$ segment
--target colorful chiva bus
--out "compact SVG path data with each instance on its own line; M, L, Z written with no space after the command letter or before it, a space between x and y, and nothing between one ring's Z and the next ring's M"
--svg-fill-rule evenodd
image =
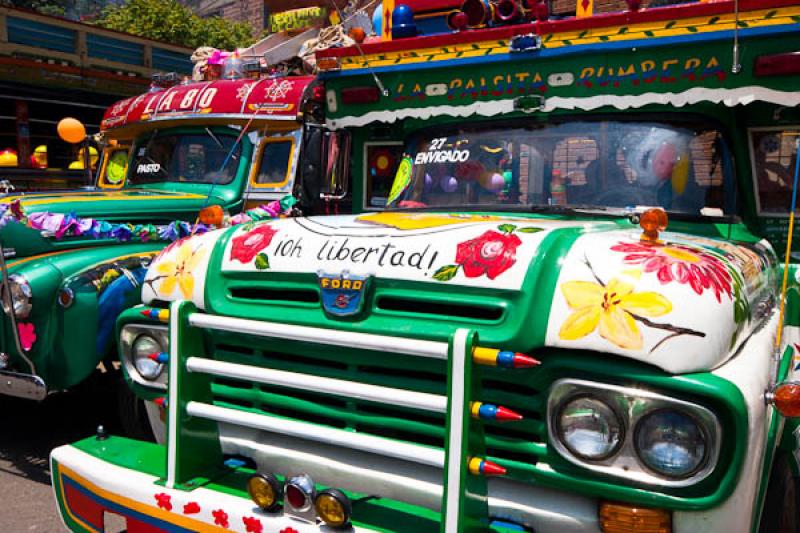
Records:
M157 259L145 276L144 311L164 317L159 398L166 426L165 445L96 436L52 451L53 484L64 520L75 531L99 530L105 513L122 515L130 528L157 531L457 531L614 532L793 531L797 528L796 349L800 330L794 244L781 268L791 229L790 207L798 172L797 140L800 133L800 7L795 0L740 0L680 5L549 21L544 3L470 2L430 14L422 2L382 7L384 40L320 52L328 129L349 133L352 148L347 166L363 194L357 215L269 221L194 237ZM194 257L191 295L168 294L171 282L158 277L183 257ZM159 334L132 309L118 319L120 335ZM397 172L383 170L394 158Z
M118 356L114 322L121 311L141 301L141 286L148 263L168 244L188 234L223 225L231 217L257 210L260 217L269 214L257 207L290 195L301 170L300 159L306 155L312 172L320 170L320 155L302 149L305 118L319 115L320 107L312 98L314 76L303 76L190 83L158 88L115 104L107 110L101 126L105 141L96 188L51 193L4 195L0 201L1 235L5 261L1 261L4 309L0 372L4 385L0 393L39 401L53 391L65 390L84 381L104 360L110 369ZM123 423L130 434L141 434L149 429L140 406L120 378L118 387L127 399L121 401ZM202 214L203 209L213 214L210 220Z

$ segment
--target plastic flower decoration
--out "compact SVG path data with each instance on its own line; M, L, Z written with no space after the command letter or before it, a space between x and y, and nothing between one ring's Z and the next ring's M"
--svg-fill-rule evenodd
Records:
M192 295L194 287L194 277L192 272L196 267L205 254L205 250L201 248L194 250L188 242L179 247L176 253L176 257L174 261L167 261L160 263L156 266L156 270L162 279L159 291L166 296L171 295L175 290L176 286L179 287L184 298L190 299Z
M647 292L635 293L632 285L613 278L605 286L597 282L585 281L570 281L561 285L561 290L569 307L573 310L562 325L559 332L559 337L564 340L576 340L588 335L597 329L602 337L623 349L640 350L643 346L642 335L636 323L636 317L659 317L672 311L672 303L663 296L655 292Z

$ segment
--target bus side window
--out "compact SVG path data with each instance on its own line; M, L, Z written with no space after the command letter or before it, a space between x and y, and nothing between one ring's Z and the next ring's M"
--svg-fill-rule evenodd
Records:
M257 172L251 177L251 186L256 187L279 187L287 184L290 177L291 157L294 150L295 140L291 137L282 137L273 139L266 139L261 146L258 168Z
M364 166L366 194L364 208L384 208L399 164L403 154L403 142L386 142L384 143L365 143L364 160Z
M800 126L780 128L758 128L750 131L750 137L754 179L756 185L759 209L759 213L789 213L789 199L798 155L797 140L800 135Z

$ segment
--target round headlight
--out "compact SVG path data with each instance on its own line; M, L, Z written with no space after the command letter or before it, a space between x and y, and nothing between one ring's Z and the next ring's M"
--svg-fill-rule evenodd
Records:
M567 449L576 456L588 460L601 460L609 457L618 451L623 441L623 424L613 409L602 400L588 396L580 396L565 402L558 413L556 421L558 437Z
M163 351L162 347L156 339L146 334L142 334L136 338L132 345L131 354L134 365L136 369L142 377L148 380L154 380L158 378L163 370L163 364L149 358L150 354L159 353Z
M637 453L644 464L656 473L672 477L685 477L697 471L704 463L708 447L704 431L692 417L680 411L672 409L663 409L652 412L641 419L636 428L635 441Z
M13 304L13 309L16 317L20 319L24 319L28 317L32 309L32 289L25 277L19 274L13 274L9 276L10 291ZM4 309L9 312L5 304L5 300L3 300Z

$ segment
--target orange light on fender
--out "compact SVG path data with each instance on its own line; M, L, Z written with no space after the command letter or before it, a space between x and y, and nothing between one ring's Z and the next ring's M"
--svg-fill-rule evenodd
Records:
M785 417L791 418L800 417L800 383L796 382L785 382L777 386L772 393L771 400L776 409Z
M655 241L658 239L659 233L665 230L668 225L668 217L666 212L660 208L652 208L643 212L640 216L639 225L644 230L640 240Z
M600 525L602 533L632 533L636 532L657 533L671 533L671 512L661 509L655 509L636 507L628 505L603 502L600 507L599 512Z
M202 209L199 214L199 219L201 223L208 225L214 225L218 226L222 225L224 217L224 212L221 206L217 205L211 205Z

